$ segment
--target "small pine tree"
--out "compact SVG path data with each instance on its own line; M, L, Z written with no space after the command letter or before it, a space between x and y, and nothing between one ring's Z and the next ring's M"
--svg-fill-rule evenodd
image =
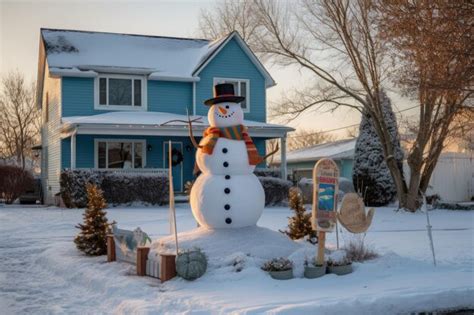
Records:
M312 243L316 243L316 235L315 231L313 231L311 223L311 213L307 213L303 202L303 198L300 190L296 187L292 187L289 192L289 205L291 209L295 212L293 217L289 217L288 230L279 232L286 234L289 237L294 240L299 239L306 237L308 241Z
M106 236L109 232L110 228L106 215L106 211L103 210L107 205L102 192L96 185L91 184L87 184L86 187L88 199L87 207L83 215L85 223L75 226L81 230L79 234L75 237L74 241L78 249L82 251L87 255L93 256L104 255L107 251Z
M386 205L393 200L397 193L396 188L389 170L385 161L382 145L375 129L373 120L368 113L363 113L359 129L359 135L357 139L354 156L353 177L354 188L361 194L367 206L382 206ZM403 158L404 154L401 148L396 118L392 109L392 105L389 97L382 91L380 95L382 106L384 119L391 137L392 146L394 147L394 156L397 161L400 168L402 168Z

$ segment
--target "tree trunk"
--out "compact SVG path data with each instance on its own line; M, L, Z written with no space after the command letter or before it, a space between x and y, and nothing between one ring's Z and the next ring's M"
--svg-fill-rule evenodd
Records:
M406 204L402 207L411 212L414 212L419 208L420 204L420 198L419 200L420 192L419 188L420 180L420 172L414 172L412 171L410 175L410 182L407 193L406 200Z
M397 196L399 203L399 207L405 207L406 205L406 195L407 189L403 174L403 170L400 170L396 160L392 158L386 161L386 162L389 169L392 175L392 179L394 180L397 192Z

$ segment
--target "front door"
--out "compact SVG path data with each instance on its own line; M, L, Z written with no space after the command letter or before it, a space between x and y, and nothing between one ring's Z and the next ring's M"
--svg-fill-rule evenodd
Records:
M183 192L183 146L182 142L178 142L172 141L172 166L173 186L175 192ZM169 162L169 142L164 140L163 145L163 149L164 155L163 153L164 168L168 168Z

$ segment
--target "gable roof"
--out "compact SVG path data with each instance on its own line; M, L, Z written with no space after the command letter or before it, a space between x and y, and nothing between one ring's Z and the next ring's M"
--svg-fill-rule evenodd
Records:
M193 72L193 76L197 76L205 67L209 63L212 61L212 60L226 45L229 42L233 39L235 39L239 45L257 68L261 73L265 79L266 87L270 87L276 85L275 81L273 79L270 74L263 65L246 43L237 31L234 31L226 37L224 37L214 43L215 48L211 50L203 57L198 65Z
M44 44L46 58L51 74L61 76L78 76L93 77L99 72L125 73L150 75L148 79L186 81L199 81L198 73L218 54L218 52L234 37L245 52L265 78L267 86L272 86L276 83L236 31L218 40L214 41L199 39L113 33L55 29L41 29L41 38Z

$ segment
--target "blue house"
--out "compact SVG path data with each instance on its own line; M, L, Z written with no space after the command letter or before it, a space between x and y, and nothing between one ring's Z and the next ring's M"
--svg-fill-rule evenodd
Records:
M51 203L55 194L60 190L60 172L65 169L102 169L117 172L164 172L168 167L167 156L168 142L172 141L173 153L182 157L182 161L172 167L175 190L182 193L184 182L193 179L194 149L188 137L188 127L178 120L186 120L188 112L193 119L200 118L193 129L198 137L207 126L207 107L203 105L203 101L213 96L213 85L224 82L234 84L236 93L246 97L246 101L242 103L249 132L261 154L265 154L265 140L281 138L281 161L285 160L286 135L292 128L266 123L266 89L274 85L274 80L238 34L234 32L217 41L168 37L51 29L42 29L40 36L37 99L42 112L42 180L46 203ZM286 168L282 166L282 176L286 178Z
M290 176L293 180L298 181L303 177L311 179L314 166L321 158L330 158L334 160L338 167L340 172L340 177L343 177L352 180L352 173L354 158L356 139L352 138L353 139L346 139L320 144L291 151L287 153L284 163ZM283 159L276 157L273 164L278 167Z

